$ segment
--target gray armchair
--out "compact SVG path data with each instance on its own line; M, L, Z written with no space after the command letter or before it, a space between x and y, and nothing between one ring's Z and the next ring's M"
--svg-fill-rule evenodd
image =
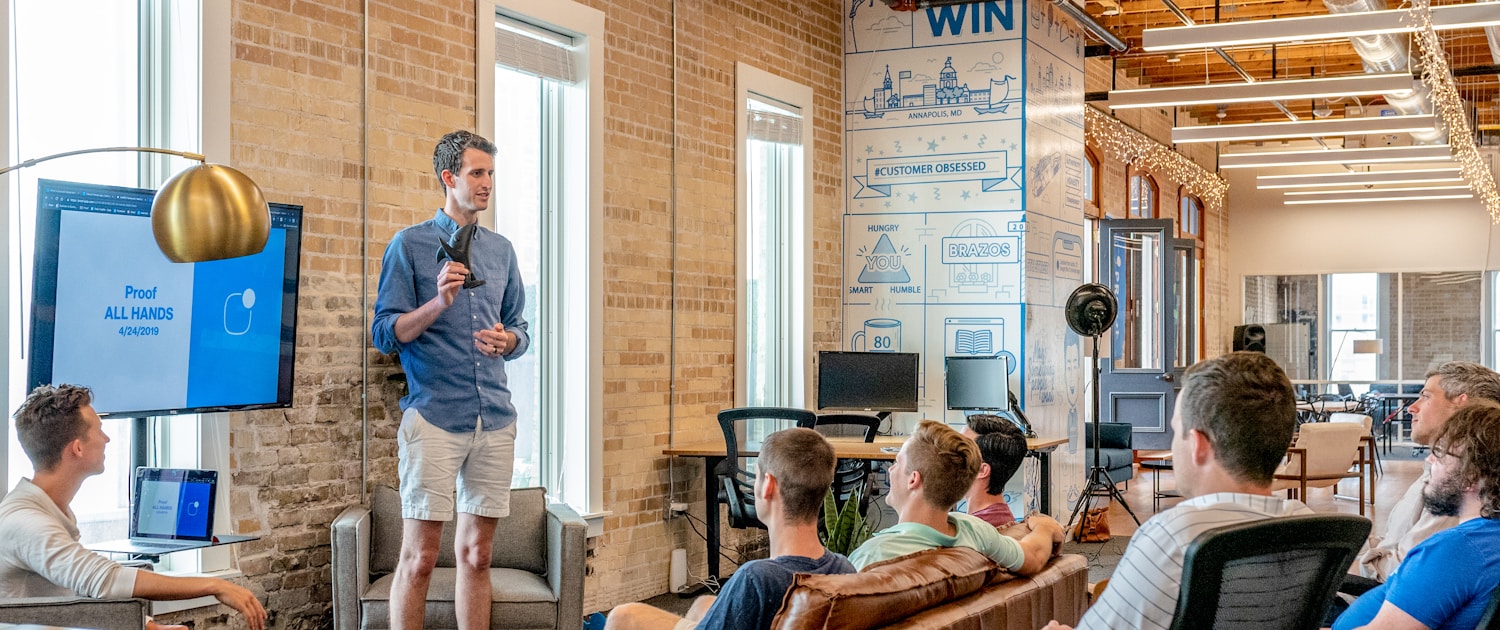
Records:
M30 624L111 630L142 630L145 626L145 619L148 612L146 600L137 598L111 599L96 599L72 596L0 599L0 624Z
M491 628L556 628L578 630L582 628L585 561L585 523L571 508L560 504L547 505L543 488L522 488L511 491L509 516L499 521L491 562L492 603ZM400 499L396 489L376 485L371 494L371 506L352 506L337 517L332 526L334 628L338 630L390 628L389 598L402 537ZM424 623L425 628L456 628L454 597L456 578L456 558L453 550L454 528L451 522L444 525L437 564L431 581Z

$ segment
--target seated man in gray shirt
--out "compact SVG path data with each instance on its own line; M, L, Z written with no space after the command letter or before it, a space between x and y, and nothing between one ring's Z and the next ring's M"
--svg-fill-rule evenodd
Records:
M171 577L121 565L83 547L75 518L68 506L86 478L104 472L105 445L111 440L103 431L101 419L91 406L91 392L83 386L40 386L29 395L14 416L18 440L35 467L34 479L22 479L0 502L0 598L79 596L98 598L138 597L163 600L189 599L211 595L241 613L252 630L263 630L267 615L259 600L249 590L221 579L201 577ZM151 622L147 627L166 629Z
M836 462L831 445L815 431L803 427L775 432L764 440L758 461L754 492L757 517L768 527L771 559L750 561L737 569L717 597L704 597L695 602L685 618L641 603L623 604L609 613L606 630L693 628L767 630L779 609L796 573L831 574L854 573L855 569L844 556L825 550L818 537L817 521L824 497L832 484Z

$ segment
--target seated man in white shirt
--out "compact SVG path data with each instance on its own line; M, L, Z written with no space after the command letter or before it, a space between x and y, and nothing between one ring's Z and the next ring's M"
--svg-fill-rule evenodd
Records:
M1048 515L1034 514L1027 519L1033 530L1019 541L1003 535L992 525L973 515L951 511L972 485L982 464L979 449L973 441L941 422L923 420L903 445L888 473L890 488L885 500L898 512L899 524L877 533L852 553L848 559L861 571L870 564L928 549L944 547L969 547L984 553L1002 567L1023 575L1032 575L1042 570L1051 556L1053 545L1063 540L1063 530L1057 522Z
M1204 531L1229 524L1312 513L1302 502L1271 496L1272 476L1291 442L1296 423L1295 394L1285 372L1264 353L1235 352L1195 364L1186 371L1172 420L1173 473L1184 502L1149 519L1136 531L1105 591L1086 612L1078 627L1101 630L1170 628L1177 605L1186 548ZM1065 628L1055 621L1048 628Z
M110 440L103 431L100 417L91 406L91 392L83 386L40 386L29 395L15 414L15 431L36 472L33 479L22 479L0 502L0 598L79 596L98 598L137 597L164 600L188 599L212 595L241 614L252 630L263 630L267 615L259 600L248 589L217 578L171 577L120 565L80 545L80 533L69 505L86 478L104 472L105 445ZM148 628L167 628L150 622Z
M1436 516L1424 507L1422 492L1430 476L1430 465L1424 465L1423 472L1410 486L1390 512L1383 536L1371 536L1369 545L1356 560L1351 571L1369 579L1365 581L1349 580L1343 590L1355 594L1389 578L1412 549L1436 533L1456 526L1459 520L1453 516ZM1411 440L1420 445L1431 445L1434 438L1457 411L1471 402L1484 401L1500 403L1500 374L1480 364L1456 361L1443 364L1426 373L1426 380L1417 400L1408 405L1412 418Z

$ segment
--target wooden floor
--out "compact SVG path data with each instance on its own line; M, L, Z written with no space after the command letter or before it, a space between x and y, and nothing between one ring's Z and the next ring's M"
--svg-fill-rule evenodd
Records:
M1388 515L1395 502L1402 496L1414 480L1421 475L1423 459L1388 457L1381 453L1381 473L1376 476L1375 504L1366 506L1366 516L1374 522L1373 535L1383 535ZM1135 478L1128 483L1128 488L1121 486L1122 492L1135 514L1143 522L1156 513L1152 509L1152 470L1137 468ZM1305 501L1315 512L1358 514L1357 501L1353 499L1335 498L1333 488L1323 489L1309 489ZM1137 526L1125 509L1112 500L1109 513L1111 534L1121 536L1131 535ZM1175 487L1171 469L1161 471L1161 488L1168 489ZM1352 479L1342 484L1342 494L1352 496L1357 492ZM1165 510L1182 500L1175 498L1163 498L1160 507ZM1068 518L1066 513L1059 518Z

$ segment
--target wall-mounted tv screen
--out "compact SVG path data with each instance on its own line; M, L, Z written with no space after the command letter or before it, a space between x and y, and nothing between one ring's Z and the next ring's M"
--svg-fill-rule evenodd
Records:
M825 410L867 411L918 411L918 373L919 353L861 352L843 352L823 351L818 353L818 409Z
M29 386L69 383L91 387L96 411L119 418L291 406L302 207L270 203L272 230L263 252L251 256L198 263L173 263L161 253L154 239L150 214L152 190L39 180L29 347Z
M1008 367L1005 355L990 356L950 356L945 358L945 382L946 408L950 410L976 410L1003 411L1008 409Z

